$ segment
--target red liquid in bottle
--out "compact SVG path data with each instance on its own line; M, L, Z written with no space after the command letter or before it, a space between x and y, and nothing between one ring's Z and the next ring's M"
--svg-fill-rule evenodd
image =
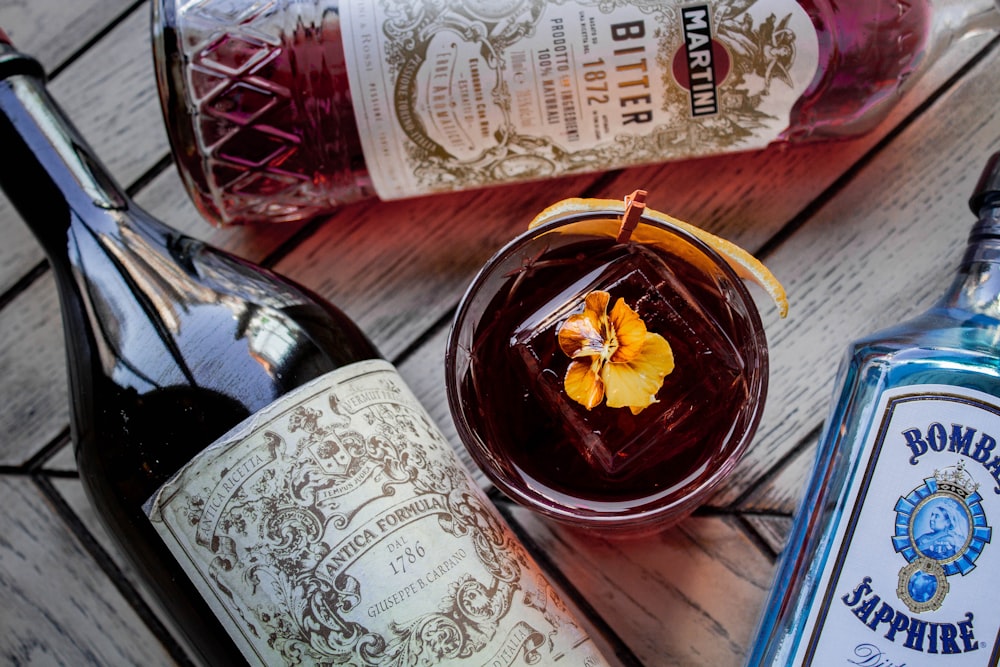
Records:
M198 208L210 219L233 225L264 218L276 221L305 219L371 195L351 100L337 15L330 15L322 27L296 24L286 30L274 28L270 41L244 24L220 24L216 37L191 54L191 61L165 74L173 81L184 76L194 111L177 107L168 117L175 156ZM166 49L157 62L183 63L174 29L167 27L156 47ZM185 94L176 89L164 99L180 104Z
M374 195L367 173L352 104L338 14L334 12L280 10L271 16L248 15L235 19L190 6L175 13L170 0L158 0L162 33L155 42L161 89L176 160L197 206L208 218L227 225L259 220L281 221L306 219ZM854 136L872 128L886 116L906 78L920 66L930 28L931 8L927 0L857 0L848 3L829 0L798 0L812 20L819 38L819 68L811 85L793 107L790 125L779 138L787 141ZM779 20L768 42L755 47L760 53L759 74L788 65L795 52L781 36ZM755 42L768 37L760 29L745 38ZM645 154L636 158L644 162L657 157ZM738 24L742 15L723 20ZM207 40L193 48L189 41Z
M781 135L784 140L797 141L813 138L847 137L860 134L873 128L887 115L907 78L920 66L931 28L932 10L928 0L866 0L859 2L838 2L831 0L798 0L813 21L819 40L819 69L810 87L796 103L792 111L790 127Z

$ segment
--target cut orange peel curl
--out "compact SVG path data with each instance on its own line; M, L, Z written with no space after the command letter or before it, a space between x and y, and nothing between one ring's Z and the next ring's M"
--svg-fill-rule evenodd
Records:
M785 289L769 269L746 250L735 244L689 223L650 208L645 207L642 213L650 218L685 231L699 239L711 247L724 259L740 278L751 282L763 288L774 302L782 318L787 316L789 305ZM555 203L540 212L529 224L529 229L568 215L601 211L615 211L624 215L634 194L622 200L591 198L569 198Z

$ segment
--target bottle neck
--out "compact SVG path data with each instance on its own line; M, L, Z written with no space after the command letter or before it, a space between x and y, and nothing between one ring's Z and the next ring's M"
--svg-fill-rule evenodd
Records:
M954 282L939 304L943 307L955 311L964 311L969 314L986 316L1000 321L1000 201L993 205L988 205L981 208L980 217L970 233L967 247Z
M86 216L86 210L100 209L107 212L124 211L129 207L127 197L114 183L88 146L48 93L37 62L18 53L0 39L0 144L5 148L0 164L0 185L43 245L51 252L54 243L62 246L73 218L88 217L93 223L96 216Z

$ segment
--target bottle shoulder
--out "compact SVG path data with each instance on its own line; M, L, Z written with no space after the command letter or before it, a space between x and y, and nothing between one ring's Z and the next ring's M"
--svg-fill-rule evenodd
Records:
M853 403L864 404L858 397L905 385L934 384L974 387L989 394L1000 396L1000 356L997 345L1000 334L1000 324L991 317L939 308L897 325L856 340L850 344L841 370L842 402L849 402L844 394L854 394Z
M883 350L888 353L922 349L944 351L950 350L996 354L996 341L1000 333L1000 320L987 314L943 307L934 307L918 316L859 338L851 343L851 350L874 349Z

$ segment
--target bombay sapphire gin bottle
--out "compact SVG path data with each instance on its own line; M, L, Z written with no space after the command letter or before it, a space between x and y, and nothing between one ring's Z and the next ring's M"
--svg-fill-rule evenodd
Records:
M989 162L970 202L978 217L955 281L941 300L926 313L910 321L853 343L840 370L839 394L819 445L815 468L781 562L747 665L913 667L996 666L1000 655L1000 543L992 528L1000 522L1000 177L1000 152Z

